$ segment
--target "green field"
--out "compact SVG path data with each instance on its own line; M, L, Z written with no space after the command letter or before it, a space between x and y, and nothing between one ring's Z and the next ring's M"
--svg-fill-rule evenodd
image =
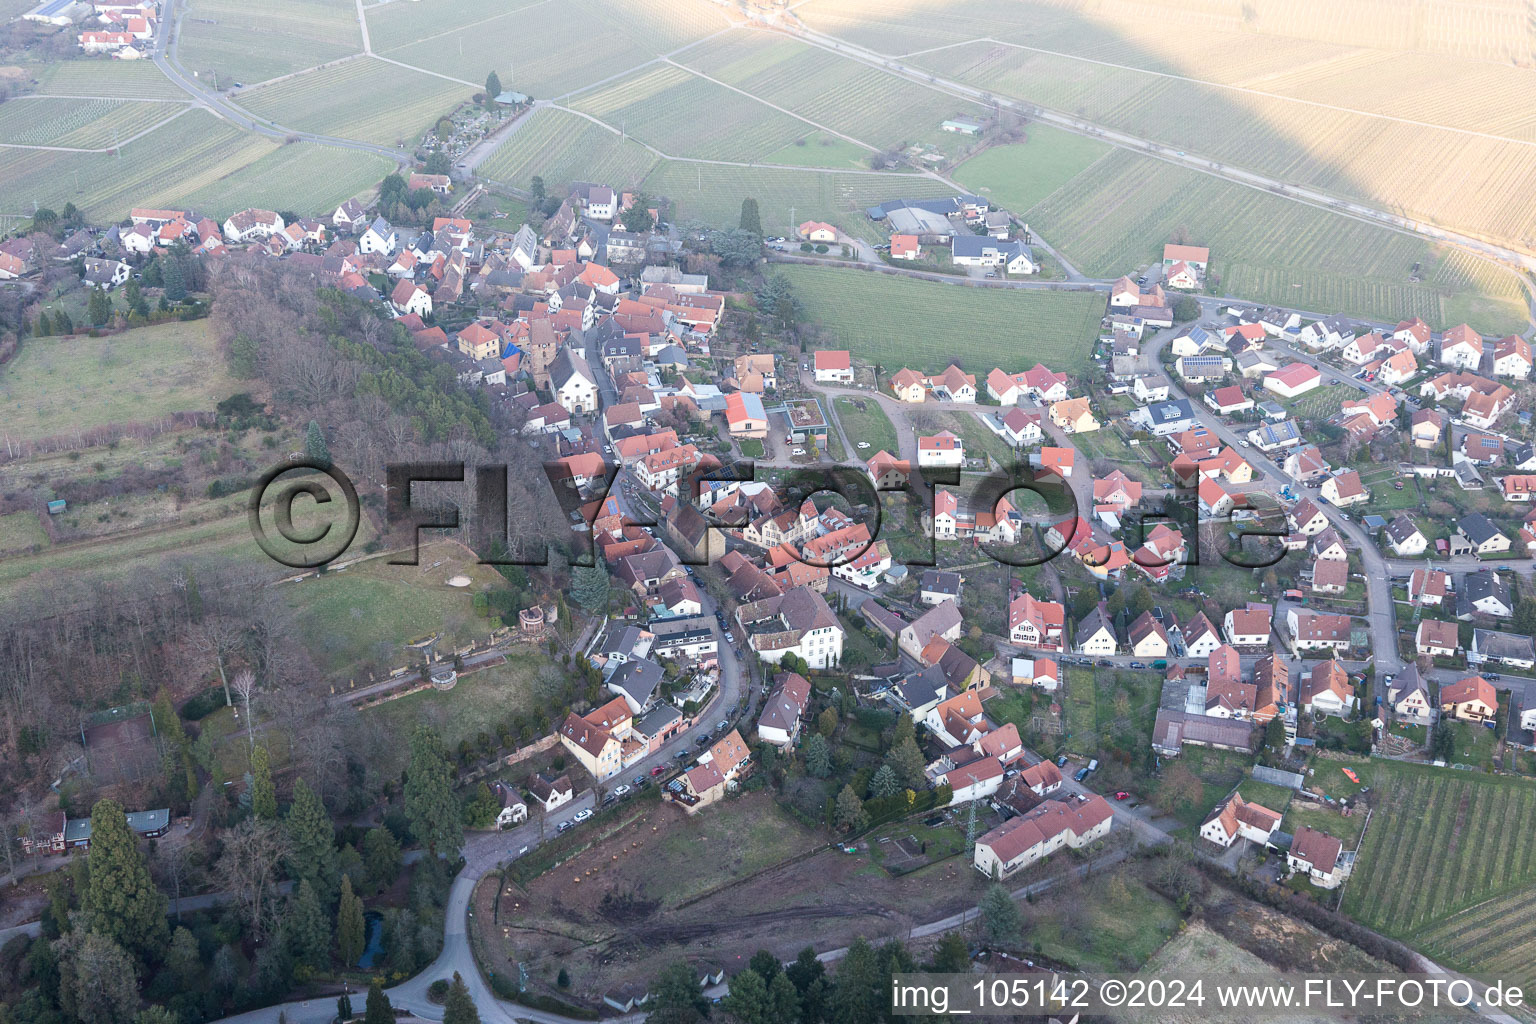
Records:
M534 675L546 663L539 656L515 653L507 662L482 668L461 676L452 690L444 692L428 689L361 711L363 723L381 726L389 736L408 737L418 724L425 722L435 727L450 752L456 749L462 740L472 741L482 732L494 730L497 724L523 711L530 705ZM391 764L377 766L383 776L395 776L407 764L408 752L404 744L385 745Z
M573 112L541 107L515 129L476 170L479 176L525 188L534 175L542 176L551 194L563 194L564 187L574 180L602 180L616 187L637 186L656 164L657 158L634 140L625 141L619 135Z
M1518 283L1511 275L1439 252L1422 240L1119 149L1090 167L1027 212L1028 221L1085 274L1109 278L1161 259L1161 247L1178 232L1212 249L1212 272L1219 280L1218 292L1295 308L1394 319L1418 315L1439 329L1465 318L1487 333L1502 334L1525 324ZM1423 283L1409 281L1414 264L1420 264Z
M580 93L571 102L572 106L671 156L731 160L754 160L782 149L812 129L806 123L737 92L671 65L656 65L597 89Z
M412 144L434 122L472 94L476 89L374 59L359 59L304 73L268 86L242 91L239 104L257 115L288 128L385 145Z
M833 402L835 416L850 440L855 446L855 456L864 462L880 450L899 456L897 434L889 418L879 404L872 399L861 400L839 395ZM870 446L866 449L858 449L857 444L862 441Z
M0 149L0 210L32 210L35 204L60 209L70 201L96 221L115 221L124 217L134 206L166 207L175 205L186 196L239 171L275 147L272 141L245 133L203 109L195 109L125 147L117 155L72 153L42 150Z
M873 242L885 242L888 233L865 216L866 207L897 198L932 198L955 195L955 190L936 180L903 173L882 174L803 170L785 167L736 167L663 160L645 179L643 187L648 194L669 196L676 206L675 219L682 223L695 220L714 226L736 226L743 197L758 198L764 230L770 234L791 235L796 225L807 219L821 219L835 224L850 234Z
M1536 887L1518 888L1450 916L1430 927L1420 930L1413 938L1414 944L1439 962L1463 970L1525 984L1527 992L1536 981L1536 930L1532 924L1530 909L1536 897Z
M1375 760L1351 763L1364 783L1375 789L1375 809L1344 902L1344 911L1386 934L1412 941L1416 935L1431 933L1460 910L1536 881L1536 786L1524 780Z
M107 338L30 338L23 342L20 352L0 370L0 412L6 433L15 438L34 439L111 424L143 422L178 411L211 411L215 403L238 390L219 355L207 320L142 328ZM88 385L89 401L81 400Z
M408 662L403 645L437 631L445 638L438 648L442 653L489 634L493 622L474 613L473 594L490 582L486 567L469 565L460 568L482 584L461 589L448 587L443 581L444 570L429 568L432 559L424 549L419 567L387 565L383 560L372 560L359 566L285 587L282 593L296 611L304 640L321 669L328 674L356 671L364 662L391 668Z
M9 552L44 547L50 542L39 521L39 513L31 511L20 511L0 515L0 552Z
M189 96L149 61L129 62L100 57L55 62L33 69L37 79L36 94L63 96L97 96L105 98L189 100Z
M429 4L390 3L367 13L373 50L396 60L470 82L483 82L488 71L496 69L504 86L543 99L557 97L626 70L726 26L722 11L705 0L657 0L640 6L616 0L563 0L559 3L522 3L510 10L462 0L443 0Z
M988 149L966 161L952 172L954 179L973 193L987 197L997 206L1020 213L1030 209L1063 186L1075 176L1111 151L1111 147L1099 141L1042 124L1029 126L1027 141Z
M903 366L939 371L952 359L979 378L994 367L1026 367L1038 360L1059 371L1074 373L1085 370L1104 304L1096 293L982 289L907 279L860 271L785 265L774 269L792 283L810 318L864 360L881 364L889 373Z
M1072 667L1065 670L1065 696L1057 698L1063 707L1066 735L1065 744L1068 751L1086 756L1098 754L1099 738L1097 727L1097 696L1093 669Z
M344 0L266 0L258 6L239 0L191 0L182 24L179 51L180 60L189 70L217 72L219 86L226 88L241 80L247 85L316 66L362 50L355 5Z
M188 109L185 104L150 101L110 100L79 100L51 97L37 97L0 105L0 143L37 146L44 145L86 149L109 149Z
M824 168L845 170L866 168L869 151L845 140L820 131L812 131L791 144L761 158L763 163L791 166Z

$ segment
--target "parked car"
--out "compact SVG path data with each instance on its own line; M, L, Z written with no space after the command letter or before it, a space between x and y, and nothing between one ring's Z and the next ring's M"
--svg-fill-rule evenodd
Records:
M710 743L710 736L706 734L699 737L696 742L696 745L702 748L708 746Z
M626 784L622 784L612 789L612 794L619 797L625 796L631 792L630 787Z
M728 728L729 722L726 720L722 720L717 723L716 730L723 732Z
M792 456L806 456L806 450L802 448L797 447L792 449Z
M1079 770L1074 775L1074 780L1081 783L1086 777L1088 773L1088 768L1079 769Z
M1087 767L1087 771L1091 773L1097 770L1099 763L1096 758L1090 760L1089 764Z
M563 833L574 827L573 821L566 821L560 823L557 828L557 833Z
M577 822L583 822L589 819L594 815L591 809L583 809L575 814L572 821Z
M1056 761L1057 766L1060 767L1065 766L1068 760L1067 755L1063 754L1058 757Z
M667 767L663 765L660 765L653 768L649 774L653 777L658 776L663 774L667 771Z
M646 775L638 775L632 780L634 786L642 786L646 783L647 779Z
M1128 799L1130 795L1127 791L1117 791L1114 798L1118 801L1123 801Z

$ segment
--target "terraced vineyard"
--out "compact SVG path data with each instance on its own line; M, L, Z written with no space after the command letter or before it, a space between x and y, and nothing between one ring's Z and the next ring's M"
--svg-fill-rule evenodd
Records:
M386 145L414 142L434 121L472 93L469 87L372 59L361 59L298 75L276 84L240 93L240 103L255 114L289 128Z
M709 159L750 160L771 154L811 131L812 127L746 96L671 65L656 66L593 91L581 93L570 102L573 107L590 114L669 155Z
M708 41L682 55L678 61L838 132L883 149L939 132L939 123L959 113L982 116L984 107L796 41L763 33L737 32Z
M1466 320L1495 335L1517 329L1524 323L1518 281L1493 265L1459 256L1444 270L1441 262L1451 258L1423 240L1118 149L1028 211L1026 218L1086 274L1111 277L1159 258L1162 245L1179 230L1213 249L1213 269L1223 293L1303 309L1393 319L1420 316L1438 328ZM1416 263L1421 281L1411 280Z
M251 84L325 63L363 50L354 6L330 0L266 0L256 5L244 0L192 0L182 24L178 56L189 70L215 70L225 85L238 80Z
M0 149L0 210L31 210L34 203L59 209L71 201L93 220L108 222L122 219L133 206L168 206L243 169L275 148L275 142L243 133L204 110L194 110L119 150L119 155L70 153L44 150Z
M953 359L970 373L983 375L995 366L1031 365L1037 360L1072 374L1085 369L1104 303L1099 293L984 289L926 282L852 270L786 265L772 269L784 275L794 286L810 320L817 322L836 340L867 361L880 363L889 373L903 366L939 371Z
M553 194L573 180L604 181L616 186L638 185L657 162L656 157L634 141L624 142L620 136L579 115L559 109L541 108L504 140L476 171L482 177L525 188L534 175L542 176Z
M85 100L45 97L20 99L0 106L0 142L21 145L44 145L86 149L105 149L126 142L134 136L186 110L187 105L149 101Z
M887 235L864 215L865 207L898 197L925 198L953 195L954 190L932 179L906 174L839 173L768 167L742 168L663 160L646 179L642 187L648 194L669 196L677 206L677 221L697 220L716 226L734 226L738 220L742 198L758 198L765 232L786 236L792 231L791 210L794 224L815 218L834 223L852 235L871 241L884 241Z
M1536 785L1521 780L1374 760L1356 771L1377 790L1377 803L1344 902L1345 911L1374 928L1404 940L1449 944L1465 940L1460 928L1450 926L1465 908L1536 881Z

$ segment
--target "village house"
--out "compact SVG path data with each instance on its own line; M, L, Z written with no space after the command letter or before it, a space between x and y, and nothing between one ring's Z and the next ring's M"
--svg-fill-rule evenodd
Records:
M1481 556L1506 552L1512 547L1509 537L1502 532L1485 516L1480 513L1470 513L1458 520L1456 527L1457 535L1463 539L1474 555Z
M1411 604L1426 607L1435 607L1440 605L1451 589L1449 574L1441 570L1429 568L1415 568L1410 575L1408 585L1408 596Z
M1266 845L1281 823L1282 815L1257 803L1244 800L1240 794L1235 792L1216 807L1200 829L1200 837L1224 848L1229 848L1240 838L1262 846Z
M1440 712L1444 716L1480 724L1492 721L1498 711L1498 696L1494 686L1481 676L1472 676L1442 686L1438 700Z
M1349 647L1351 626L1349 615L1316 612L1290 607L1286 609L1286 624L1294 652L1313 650L1331 650L1344 651Z
M1303 709L1339 717L1343 717L1357 706L1358 702L1345 670L1338 662L1331 660L1315 663L1309 672L1303 674L1300 686L1299 703Z
M918 467L957 467L963 465L965 457L963 440L952 432L945 430L936 435L918 437Z
M1225 616L1223 625L1227 642L1236 647L1268 647L1271 635L1272 606L1261 603L1249 603L1245 608L1229 610Z
M1422 619L1415 630L1415 649L1418 654L1434 657L1453 657L1460 648L1456 623L1430 619Z
M1287 865L1292 872L1305 874L1312 884L1325 889L1336 889L1348 874L1347 867L1341 862L1342 842L1336 838L1304 825L1299 827L1294 835L1287 856Z
M1394 553L1401 557L1416 557L1424 553L1428 545L1428 540L1406 513L1400 513L1383 529L1383 534Z
M1041 650L1054 651L1063 651L1063 633L1065 621L1065 608L1059 603L1037 600L1027 592L1022 592L1009 603L1009 638L1012 643Z
M811 688L809 682L797 673L786 673L780 677L776 686L765 702L757 724L757 734L760 740L784 750L793 746L798 740L802 720L809 702Z
M854 379L850 353L845 350L822 350L814 353L814 375L817 383L832 383L850 385Z
M1264 377L1263 386L1268 390L1285 398L1296 398L1322 385L1321 375L1317 369L1309 364L1297 362L1288 365Z
M746 633L749 647L764 661L777 665L786 654L795 654L813 668L828 668L840 660L843 652L844 630L820 594L806 587L798 587L781 594L739 606L736 612L737 621ZM951 606L947 604L936 607L935 612Z
M1113 810L1102 796L1094 795L1076 801L1048 800L1033 810L1008 821L978 838L973 855L973 866L988 878L1005 879L1063 847L1080 849L1108 834L1112 826Z
M1427 686L1416 666L1409 665L1396 675L1388 688L1387 702L1397 716L1409 723L1427 725L1431 724L1434 717L1434 711Z
M1097 657L1112 656L1118 651L1118 640L1113 627L1113 623L1104 602L1100 602L1079 624L1074 636L1074 649L1079 653Z
M927 399L927 379L911 369L903 368L891 377L889 384L894 395L900 401L913 404L920 404Z
M1484 340L1482 336L1465 323L1446 330L1441 340L1439 360L1443 365L1475 371L1481 364L1484 351Z
M941 602L904 627L897 637L899 650L919 661L925 648L936 637L952 642L957 641L962 631L962 616L957 602Z

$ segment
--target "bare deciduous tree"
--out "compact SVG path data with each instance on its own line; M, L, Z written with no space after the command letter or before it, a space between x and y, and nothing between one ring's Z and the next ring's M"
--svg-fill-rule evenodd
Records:
M219 880L248 915L253 935L260 940L271 920L275 904L277 868L288 851L284 831L278 823L252 817L245 820L225 835L223 849L218 862L217 873Z

